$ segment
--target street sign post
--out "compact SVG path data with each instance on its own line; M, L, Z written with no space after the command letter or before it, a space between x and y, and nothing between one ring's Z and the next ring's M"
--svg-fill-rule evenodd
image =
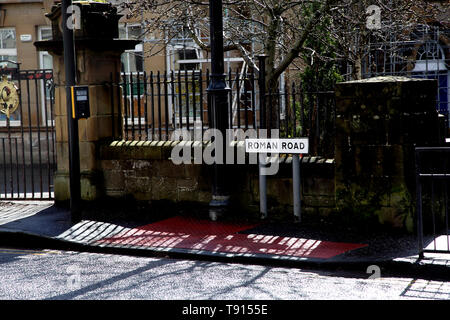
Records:
M301 222L301 201L300 158L309 152L309 142L308 138L293 138L271 139L262 139L253 138L245 140L245 148L246 152L251 153L292 154L293 182L294 215L295 222ZM260 200L260 211L262 219L267 217L267 191L266 178L263 171L265 164L260 161L259 172Z

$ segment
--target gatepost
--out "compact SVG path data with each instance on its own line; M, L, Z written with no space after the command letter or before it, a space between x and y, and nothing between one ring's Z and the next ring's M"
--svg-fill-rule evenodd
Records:
M125 50L134 48L138 41L132 40L118 40L118 22L121 16L113 5L106 3L78 2L74 4L80 10L71 10L79 15L79 20L72 24L74 31L75 61L76 67L75 74L76 80L75 85L87 86L89 99L89 118L78 121L81 181L81 199L89 201L97 199L102 195L102 176L97 157L99 146L107 140L111 140L121 132L122 128L112 124L113 119L117 119L119 113L118 102L110 100L118 94L112 95L111 90L119 88L113 88L108 84L120 82L121 55ZM51 12L45 15L51 20L52 28L52 40L35 42L37 50L50 52L53 58L55 81L55 115L56 137L57 170L54 181L55 197L55 202L65 202L70 199L69 186L69 142L66 103L66 82L63 51L63 35L61 30L62 20L61 4L52 5ZM113 105L117 106L112 110Z

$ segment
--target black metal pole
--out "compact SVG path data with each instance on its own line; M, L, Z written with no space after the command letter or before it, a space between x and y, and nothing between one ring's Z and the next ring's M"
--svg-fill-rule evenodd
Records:
M422 205L422 188L420 176L420 152L416 149L415 145L415 165L416 187L416 212L417 226L418 248L418 254L420 259L424 259L423 246L424 243L423 238L423 228Z
M80 206L81 198L80 173L80 157L79 150L78 127L77 120L72 117L71 86L75 85L75 51L73 30L69 28L67 23L69 16L67 13L68 8L72 5L72 0L62 0L62 4L61 8L62 12L63 41L64 51L64 58L66 81L66 95L69 148L69 166L70 188L70 208L73 222L81 220L81 210Z
M230 88L227 85L224 70L223 28L222 7L222 0L209 0L210 28L211 64L211 73L209 86L207 90L211 108L210 121L210 127L219 130L222 134L223 142L226 142L226 130L228 127L228 96ZM214 220L229 206L229 193L227 185L225 159L225 144L223 144L222 154L223 164L215 163L213 167L213 177L212 200L210 204L210 217ZM218 151L216 149L216 156Z

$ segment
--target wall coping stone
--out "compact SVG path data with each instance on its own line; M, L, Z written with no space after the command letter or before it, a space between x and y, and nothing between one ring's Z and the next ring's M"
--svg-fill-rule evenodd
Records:
M177 145L181 146L198 147L201 143L204 148L210 144L210 141L203 141L202 143L199 141L126 141L122 140L120 141L113 141L100 147L100 158L103 160L170 160L170 155L173 148ZM302 155L301 159L301 163L318 164L328 166L335 166L335 159L327 159L322 157ZM292 164L292 155L280 154L278 157L281 164ZM244 148L245 146L242 141L234 141L230 144L235 148ZM274 161L275 157L271 157L270 161Z

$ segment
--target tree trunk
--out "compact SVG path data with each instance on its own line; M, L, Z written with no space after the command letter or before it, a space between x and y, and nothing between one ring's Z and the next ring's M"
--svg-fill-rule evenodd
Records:
M265 87L266 96L265 103L265 120L266 120L265 124L267 129L278 129L278 108L279 90L278 77L275 73L276 47L279 24L279 16L269 14L270 22L268 30L268 36L266 44L266 51L267 55L266 64Z
M269 71L266 80L266 123L266 129L279 129L279 125L280 121L279 116L280 101L279 86L278 78L273 77L272 72Z
M354 80L361 80L362 78L362 60L360 55L359 54L355 60L354 65L353 72L352 76Z

